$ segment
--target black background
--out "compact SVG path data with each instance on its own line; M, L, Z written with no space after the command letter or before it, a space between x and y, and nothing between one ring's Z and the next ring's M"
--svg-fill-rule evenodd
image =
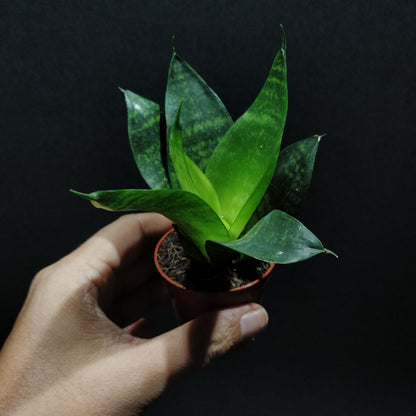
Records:
M219 1L72 1L51 0L35 1L0 1L0 101L1 259L0 294L1 344L9 332L35 272L67 253L100 227L118 216L97 210L68 192L69 188L85 191L143 186L129 151L124 100L117 87L125 87L157 102L163 103L173 33L178 52L194 67L223 100L234 120L246 110L260 89L281 41L279 23L284 25L288 41L289 110L284 145L317 133L328 133L321 143L309 197L299 218L341 257L320 256L301 264L276 268L264 302L270 314L270 325L254 344L219 362L167 394L149 410L148 414L219 415L414 415L415 403L415 297L414 248L415 106L413 97L415 90L415 2L408 0L349 1L277 0Z

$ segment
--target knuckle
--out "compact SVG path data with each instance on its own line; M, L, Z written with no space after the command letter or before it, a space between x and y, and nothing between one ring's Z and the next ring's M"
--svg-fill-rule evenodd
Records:
M31 287L37 287L43 285L45 281L47 281L52 271L53 266L51 265L40 270L35 276L32 281Z
M226 322L228 323L217 330L211 340L211 342L207 352L207 363L214 359L222 355L235 348L237 343L238 335L238 322Z
M123 223L130 224L139 223L140 225L141 221L140 219L142 215L143 214L132 213L128 213L130 214L125 214L119 217L117 220L119 223Z

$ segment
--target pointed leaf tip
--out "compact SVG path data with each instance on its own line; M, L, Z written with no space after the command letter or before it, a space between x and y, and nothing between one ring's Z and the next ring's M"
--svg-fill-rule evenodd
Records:
M73 189L71 189L68 191L78 196L83 197L87 197L88 194L82 193Z
M286 51L286 37L283 25L281 24L280 24L282 39L282 44L281 48L285 51Z
M176 50L175 45L176 36L174 33L172 36L172 40L171 45L173 54L176 54Z
M338 259L339 257L336 253L330 250L325 248L324 250L324 254L328 254L332 255Z
M324 133L322 134L315 134L313 137L317 139L318 143L320 143L321 139L327 135L328 134Z

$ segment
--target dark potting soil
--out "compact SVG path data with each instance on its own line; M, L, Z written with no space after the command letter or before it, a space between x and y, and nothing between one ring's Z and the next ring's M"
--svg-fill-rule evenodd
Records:
M269 268L271 264L250 258L240 259L231 261L219 267L212 266L207 263L198 262L187 257L175 230L164 239L159 248L157 256L160 268L164 273L172 279L188 289L200 291L225 291L231 289L240 287L260 278Z

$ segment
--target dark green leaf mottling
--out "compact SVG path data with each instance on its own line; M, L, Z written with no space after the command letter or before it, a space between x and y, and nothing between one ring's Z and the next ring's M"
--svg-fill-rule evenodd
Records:
M232 120L221 100L199 75L178 55L174 52L170 64L165 101L165 105L167 132L167 137L169 137L180 103L183 102L180 121L183 129L183 138L185 153L205 172L208 161L219 141L232 124ZM168 174L171 174L171 166Z
M243 254L261 260L281 264L293 263L304 260L321 253L335 254L325 249L317 237L296 219L281 211L274 210L261 220L245 235L241 239L226 242L216 241L207 243L208 255L215 245L220 245L231 249Z
M131 149L138 169L150 188L155 189L161 189L170 188L166 175L161 156L160 129L160 112L159 105L136 94L127 90L121 90L124 94L126 102L128 114L128 131Z
M95 207L113 211L140 211L157 212L162 214L173 221L182 231L186 233L204 255L208 259L205 249L205 243L207 239L222 240L230 239L228 233L221 220L215 212L199 197L189 192L181 190L142 190L128 189L126 190L117 190L99 191L88 194L72 191L74 193L89 200Z
M182 138L182 129L179 120L181 109L180 105L175 122L171 131L169 142L170 155L172 160L176 175L182 189L193 193L201 198L211 206L219 216L220 206L217 194L209 181L200 169L184 152Z
M309 187L320 136L311 137L293 144L280 151L288 104L286 74L286 39L282 26L282 45L275 58L265 84L248 110L234 123L220 99L199 75L174 51L170 64L165 98L166 138L161 144L160 129L161 119L159 105L127 90L123 90L128 112L128 130L131 149L138 169L152 190L131 189L99 191L88 194L71 191L91 201L94 206L111 211L147 211L160 213L171 219L191 258L219 264L241 255L279 264L298 262L321 253L333 253L325 249L317 237L291 215L297 212L305 197Z
M241 233L266 191L275 170L287 113L286 55L285 49L281 49L277 54L266 82L253 104L236 122L228 131L216 149L207 167L206 174L216 190L221 204L221 213L231 226L230 234L234 239Z
M309 188L312 176L317 149L322 136L315 135L292 144L283 149L280 153L276 170L269 187L267 191L250 222L251 224L261 218L273 209L278 209L292 215L296 215L305 199Z

